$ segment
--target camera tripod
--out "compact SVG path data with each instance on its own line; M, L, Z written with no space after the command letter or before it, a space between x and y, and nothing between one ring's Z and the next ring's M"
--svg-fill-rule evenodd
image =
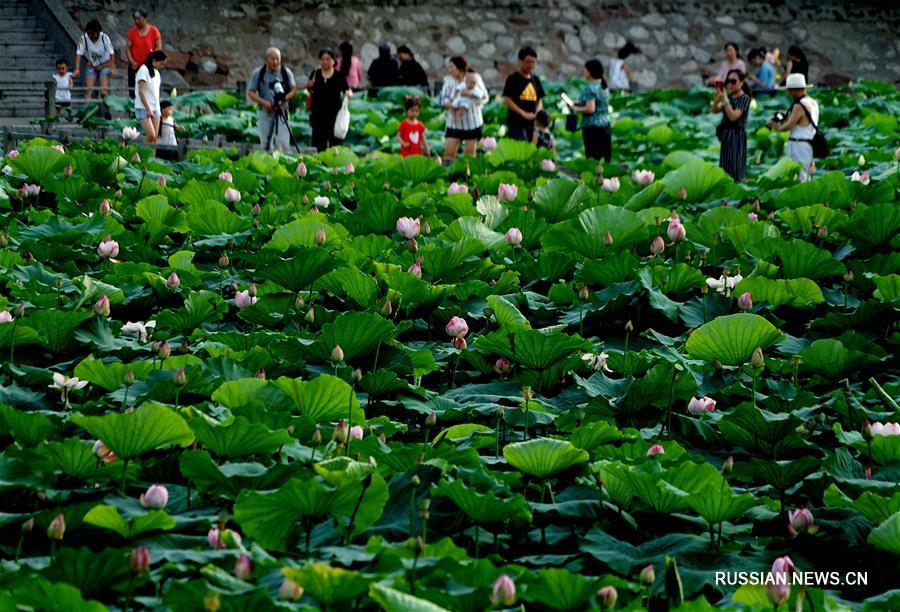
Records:
M273 102L272 121L269 128L269 132L266 141L266 151L270 153L273 151L273 141L275 136L278 132L279 123L283 124L283 126L287 131L291 145L295 148L298 154L301 153L300 148L296 141L290 128L287 116L284 109L283 101Z

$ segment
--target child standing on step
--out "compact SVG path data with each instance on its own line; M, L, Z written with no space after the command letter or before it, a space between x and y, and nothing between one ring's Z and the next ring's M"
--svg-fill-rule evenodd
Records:
M70 113L71 103L71 91L74 85L73 76L69 71L67 61L63 58L56 60L56 71L51 75L56 84L54 100L55 100L56 114L64 114L68 117Z
M176 123L174 116L174 107L172 102L168 100L164 100L160 104L161 115L159 133L157 144L177 146L176 130L183 131L184 127Z

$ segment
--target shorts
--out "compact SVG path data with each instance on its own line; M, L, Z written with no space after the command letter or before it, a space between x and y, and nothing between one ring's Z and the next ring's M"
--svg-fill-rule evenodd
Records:
M84 72L86 76L89 76L95 78L103 78L108 77L111 71L111 67L105 67L98 70L91 68L86 68Z
M140 121L148 118L149 114L146 110L141 108L142 109L135 109L135 114L136 118ZM151 116L157 117L161 117L161 112L154 111Z
M466 130L448 127L445 132L445 136L448 138L453 138L465 141L468 140L480 140L483 136L483 126L479 126L472 129Z

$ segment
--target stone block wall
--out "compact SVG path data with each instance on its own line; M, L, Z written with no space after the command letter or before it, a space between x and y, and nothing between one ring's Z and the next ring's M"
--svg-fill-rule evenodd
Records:
M868 77L896 83L900 75L900 44L896 36L900 15L900 4L878 2L796 1L696 1L616 2L589 0L457 0L453 3L437 0L350 0L327 2L288 0L239 0L178 2L163 0L146 3L151 22L160 28L173 65L193 83L224 85L247 79L253 69L262 64L263 51L270 45L281 47L287 65L297 73L306 73L316 65L317 50L325 46L336 48L343 39L352 41L365 66L377 55L377 43L408 44L434 80L444 74L447 57L463 53L491 86L499 86L516 64L516 52L524 42L535 46L539 53L539 74L552 80L579 75L584 61L597 56L606 66L618 48L630 39L644 51L628 60L636 74L637 89L698 85L718 69L724 41L736 41L743 51L753 46L779 47L783 54L794 43L808 52L812 81L831 82ZM80 25L96 17L122 51L135 3L118 0L65 0L66 7Z

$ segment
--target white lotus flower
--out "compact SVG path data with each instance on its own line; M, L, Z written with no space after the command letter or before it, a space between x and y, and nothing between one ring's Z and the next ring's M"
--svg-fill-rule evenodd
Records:
M57 388L64 392L81 389L88 385L88 381L83 381L75 377L69 377L60 373L53 372L53 384L49 386L52 388Z
M718 279L712 278L707 278L706 283L709 288L714 289L719 293L724 293L727 298L735 286L743 280L743 277L739 274L732 276L722 276Z
M330 204L330 199L325 196L317 196L314 200L314 205L317 207L328 208Z
M131 126L124 126L122 132L122 136L124 140L129 141L137 140L140 136L140 132L135 128Z
M148 338L148 330L154 329L156 325L156 321L149 321L145 323L139 321L135 322L129 321L121 327L121 333L137 334L139 338L140 342L146 342Z
M604 352L597 354L585 353L581 358L595 371L600 371L613 372L607 365L607 362L609 355Z

